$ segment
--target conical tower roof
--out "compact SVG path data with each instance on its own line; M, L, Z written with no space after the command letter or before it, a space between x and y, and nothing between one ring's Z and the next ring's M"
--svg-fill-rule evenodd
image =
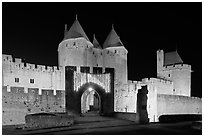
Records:
M93 40L93 47L96 48L102 49L100 45L95 36L95 35L94 33Z
M76 19L69 30L69 31L66 30L66 26L65 29L64 39L76 38L83 37L87 40L90 41L84 31L77 18L76 16Z
M166 65L181 64L183 63L183 61L177 51L175 51L171 52L165 53L164 60L164 64L166 67Z
M123 45L119 37L115 31L113 26L112 25L112 29L106 39L103 45L103 48L114 47L116 47L123 46Z

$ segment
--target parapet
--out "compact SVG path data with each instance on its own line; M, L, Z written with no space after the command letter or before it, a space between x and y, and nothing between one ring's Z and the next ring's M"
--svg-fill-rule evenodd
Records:
M35 69L35 64L26 63L26 68L29 69L33 69L31 70Z
M155 78L146 78L142 79L142 82L147 83L158 84L158 83L162 84L173 85L173 82L168 80L161 79Z
M143 82L142 81L138 81L128 80L128 84L143 84Z
M9 55L3 54L2 57L3 64L5 62L12 62L13 58L12 59L12 55Z
M22 63L22 59L19 58L15 58L15 63L19 64Z
M164 51L160 49L159 50L158 48L157 53L162 52L163 54Z
M191 65L185 64L178 64L174 65L166 66L163 67L165 72L165 70L169 71L167 70L181 69L186 69L191 70Z
M6 55L4 54L2 55L3 61L2 63L6 63L6 62L11 64L11 65L13 64L17 69L21 68L23 69L25 68L27 70L34 71L51 72L62 71L63 69L62 67L52 66L37 65L33 64L27 63L22 62L22 59L18 58L14 58L10 55ZM20 65L15 65L18 64Z

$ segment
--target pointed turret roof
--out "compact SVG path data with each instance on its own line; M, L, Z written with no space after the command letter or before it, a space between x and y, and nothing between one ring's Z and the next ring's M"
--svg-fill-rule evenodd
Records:
M123 45L119 37L115 31L113 26L112 25L112 30L110 32L103 45L103 48L114 47L116 47L123 46Z
M171 52L165 53L164 59L164 63L165 67L167 65L179 64L184 62L183 61L179 55L177 51L175 51Z
M79 22L77 18L77 17L76 15L76 19L69 30L68 32L65 26L65 30L64 39L76 38L83 37L87 40L89 41L89 40L82 27Z
M96 48L102 49L100 45L95 36L95 35L94 33L93 40L93 47Z

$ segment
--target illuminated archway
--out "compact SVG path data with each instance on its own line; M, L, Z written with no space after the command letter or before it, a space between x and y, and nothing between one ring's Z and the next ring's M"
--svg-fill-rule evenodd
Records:
M90 88L86 89L86 92L85 90L81 97L81 113L84 114L88 112L97 113L99 114L101 110L100 107L101 109L101 99L99 93L95 90L93 88L89 87Z
M100 74L102 75L100 76L97 74L93 73L89 73L88 68L87 66L87 72L82 71L80 73L76 73L76 66L66 66L65 69L65 102L66 112L70 114L82 114L81 108L82 106L81 102L81 98L84 92L90 87L96 91L98 91L96 93L100 98L100 114L108 115L114 112L114 69L112 68L105 68L105 72ZM108 87L107 87L100 83L105 83L109 82ZM102 79L108 76L110 81L106 81L106 79ZM81 71L82 70L83 67L81 67ZM84 79L84 76L88 76L86 77ZM109 75L106 74L111 74ZM79 76L76 75L81 75Z

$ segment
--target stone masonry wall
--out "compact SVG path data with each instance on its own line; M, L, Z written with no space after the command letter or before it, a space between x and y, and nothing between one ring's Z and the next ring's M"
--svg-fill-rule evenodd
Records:
M11 87L10 92L8 92L6 86L3 86L2 89L2 125L10 125L25 124L25 116L28 114L38 113L47 112L65 112L65 93L66 92L57 90L55 95L53 95L53 91L45 90L42 91L42 95L39 95L39 89L35 88L30 88L28 89L28 93L25 93L25 91L23 87Z
M157 113L158 119L160 115L173 114L202 114L202 99L195 97L191 97L175 95L171 95L159 94L157 96Z
M2 86L7 86L7 90L10 91L10 87L24 87L25 89L25 93L28 93L28 88L36 88L40 89L39 92L41 95L42 90L46 89L50 89L54 91L54 94L56 94L56 90L65 90L65 87L64 82L65 84L64 69L61 67L57 68L56 66L52 67L40 65L31 64L23 62L22 63L22 59L14 58L10 55L5 55L5 53L2 57L2 70L3 68L2 77Z

